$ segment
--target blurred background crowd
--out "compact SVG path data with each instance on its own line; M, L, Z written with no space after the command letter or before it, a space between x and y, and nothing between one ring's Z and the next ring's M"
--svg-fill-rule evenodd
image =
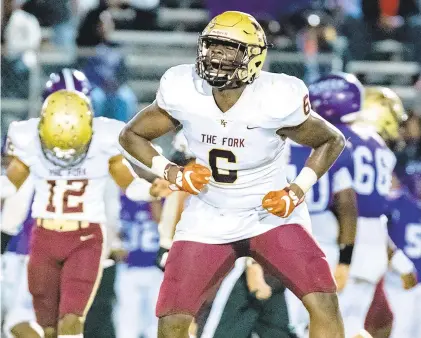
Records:
M408 185L414 194L421 197L421 0L416 0L158 0L1 0L1 133L5 136L10 122L38 116L42 100L42 91L50 73L66 68L75 68L83 71L93 86L91 97L96 115L127 121L140 109L153 101L161 77L165 70L174 65L195 62L197 37L211 17L227 10L240 10L254 15L263 25L273 46L268 54L265 69L274 72L282 72L299 77L308 83L328 71L343 71L354 73L365 84L385 85L396 91L405 104L409 117L401 129L401 138L393 147L398 159L396 172ZM137 221L148 235L145 244L150 252L156 252L159 246L155 220L149 218L146 223L142 211L131 214L128 210L121 215L123 227ZM147 299L150 291L140 284L132 294ZM172 152L168 136L158 142L164 153ZM125 251L116 253L116 260L125 260ZM153 253L145 268L154 265ZM108 328L110 337L114 337L113 329ZM152 306L145 299L144 306ZM126 249L130 249L130 243L126 243Z
M364 84L387 85L398 93L412 115L402 132L403 141L411 144L400 157L403 162L419 156L419 117L421 113L420 95L421 31L421 0L264 0L256 1L222 0L3 0L2 5L1 43L1 91L2 133L6 132L10 121L38 115L41 99L40 93L49 74L65 67L82 69L94 87L91 95L96 114L125 121L154 99L160 76L172 65L194 62L197 36L211 17L223 11L235 9L251 13L262 23L274 47L269 53L266 69L275 72L284 72L303 79L308 83L327 71L342 70L356 74ZM408 171L421 171L418 164L410 164ZM165 152L169 151L166 142L162 142Z

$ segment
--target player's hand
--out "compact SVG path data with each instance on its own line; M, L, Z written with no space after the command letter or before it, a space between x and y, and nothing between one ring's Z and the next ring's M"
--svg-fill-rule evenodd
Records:
M298 204L299 205L304 199L304 197L299 198L293 190L289 187L285 187L283 190L275 191L270 192L265 195L262 201L262 206L269 212L279 217L284 218L288 218Z
M109 258L115 261L116 262L125 262L128 256L128 251L124 249L120 248L113 248L110 253Z
M254 295L256 299L261 300L265 300L271 297L272 293L272 288L265 282L264 275L262 267L258 263L254 263L246 267L246 277L248 289L250 293Z
M165 269L165 265L168 257L169 249L162 247L160 247L156 257L155 263L157 267L161 269L163 272Z
M401 277L402 283L405 290L408 290L416 286L418 282L416 272L412 272L407 274L402 274Z
M171 183L164 179L158 178L153 181L149 191L150 195L156 198L162 198L167 197L170 193L171 195L172 191L169 187L170 184Z
M347 282L349 277L350 266L346 264L338 264L334 272L334 277L336 281L337 287L337 291L339 292L343 290L346 285Z
M207 185L210 179L211 175L211 170L208 168L202 165L194 163L190 163L183 168L173 165L168 170L167 180L174 184L175 184L176 188L189 193L195 195L199 194L202 189Z

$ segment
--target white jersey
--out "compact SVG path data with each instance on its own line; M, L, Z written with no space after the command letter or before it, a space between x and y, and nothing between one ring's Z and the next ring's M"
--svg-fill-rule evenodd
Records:
M213 208L224 209L230 212L248 213L252 210L259 214L259 219L269 216L261 207L264 195L271 191L283 189L288 184L286 178L286 157L283 152L285 141L276 133L280 128L296 126L306 121L310 112L308 100L308 90L302 81L292 76L264 72L251 84L247 86L239 99L231 109L224 113L219 109L214 100L211 85L197 76L194 65L181 65L169 69L162 77L156 99L157 104L183 125L183 131L186 137L190 150L196 158L196 162L212 169L212 177L208 185L197 197L201 202ZM268 230L254 221L255 226L259 228L254 231L252 225L244 226L244 234L238 233L239 229L225 229L236 232L235 236L218 235L214 226L211 240L198 236L189 237L199 241L220 242L250 237ZM276 218L276 225L291 223L291 219ZM190 225L189 230L191 235L192 230Z
M106 221L104 194L107 180L109 176L109 159L121 153L118 149L118 135L125 124L119 121L100 117L93 120L93 137L86 158L79 164L73 167L63 168L55 165L46 159L41 148L38 130L39 118L18 122L14 122L9 126L8 139L10 143L9 154L18 157L29 168L34 181L35 195L32 207L32 218L76 220L102 223Z

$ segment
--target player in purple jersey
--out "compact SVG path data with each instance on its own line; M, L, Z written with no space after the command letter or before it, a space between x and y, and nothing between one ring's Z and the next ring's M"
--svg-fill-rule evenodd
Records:
M386 291L394 313L394 321L391 338L408 337L421 337L421 323L419 317L421 310L421 284L419 283L414 288L408 289L413 281L409 279L414 275L411 273L415 268L419 276L421 272L421 205L409 191L406 187L402 186L396 177L394 177L393 190L389 197L389 203L388 212L389 220L388 227L389 235L396 246L397 250L392 259L391 265L401 274L401 279L397 273L388 273L386 281ZM411 260L412 264L402 261L402 252Z
M136 338L141 336L147 338L156 337L158 321L154 314L154 310L163 274L161 270L154 265L159 247L158 223L161 212L161 202L133 202L122 195L121 200L121 217L123 242L128 254L125 264L119 264L116 283L117 307L115 313L117 337Z
M417 201L411 193L406 188L402 187L402 188L394 190L390 197L388 210L389 216L389 220L388 229L390 237L398 249L403 251L406 255L413 263L418 273L421 274L421 202Z
M354 166L351 149L347 146L330 170L323 176L319 180L306 195L306 201L310 214L312 226L312 233L325 253L330 266L335 275L339 291L343 289L348 277L355 237L358 212L355 192L353 188L353 182ZM290 142L290 157L288 167L288 179L293 180L304 165L312 149ZM287 292L287 298L291 323L296 329L299 334L308 326L308 316L305 309L292 293Z
M392 172L396 161L394 156L378 133L374 123L367 123L366 117L373 115L379 117L384 115L376 109L372 111L362 105L365 93L362 85L354 75L342 73L336 73L321 78L309 86L311 104L316 112L339 128L347 138L352 147L354 164L354 189L357 194L359 213L357 228L357 234L350 273L350 278L345 288L340 295L340 300L346 329L348 336L363 325L374 295L376 286L386 271L388 262L387 251L388 238L386 224L381 216L387 211L387 203L386 198L389 192ZM393 105L390 113L395 113ZM401 116L395 116L396 121Z

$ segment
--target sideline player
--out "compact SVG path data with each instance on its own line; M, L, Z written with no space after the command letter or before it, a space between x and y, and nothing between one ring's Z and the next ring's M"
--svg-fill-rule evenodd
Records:
M327 119L342 131L352 146L354 165L354 189L357 194L358 210L358 216L357 232L350 273L350 277L340 296L341 311L344 318L346 335L350 337L364 327L364 322L374 296L376 285L380 281L387 269L388 260L387 253L388 237L386 223L383 216L387 210L387 203L386 198L389 192L392 174L396 159L393 153L387 146L382 138L366 120L367 112L363 111L364 90L362 85L354 75L341 73L324 76L309 86L311 102L316 112Z
M303 302L311 315L310 337L344 337L343 325L337 302L336 286L323 252L305 228L309 226L309 216L305 203L301 203L307 191L330 168L345 146L344 136L326 121L311 112L306 85L297 78L285 75L261 72L268 47L263 29L252 16L239 12L226 12L212 19L199 38L196 65L182 65L171 68L162 77L156 100L127 124L120 136L120 142L128 159L136 166L148 168L180 189L192 194L177 226L175 241L170 250L156 311L159 320L158 337L187 337L190 323L207 297L229 271L238 257L251 256L266 270L282 280ZM197 163L182 168L170 162L152 147L150 141L174 129L182 123L184 132ZM288 186L285 174L284 142L287 137L314 149L297 179Z
M32 236L28 269L28 281L33 300L37 321L44 329L45 337L54 337L79 338L83 337L83 323L96 291L101 276L104 240L102 223L106 222L104 196L105 183L110 175L131 199L143 199L146 181L136 178L118 151L116 141L123 124L117 121L101 118L94 118L89 100L84 94L73 91L61 90L49 95L42 107L41 118L11 123L8 135L11 153L13 158L7 170L7 176L2 176L3 198L20 188L30 174L34 178L35 196L32 208L32 217L37 221Z

